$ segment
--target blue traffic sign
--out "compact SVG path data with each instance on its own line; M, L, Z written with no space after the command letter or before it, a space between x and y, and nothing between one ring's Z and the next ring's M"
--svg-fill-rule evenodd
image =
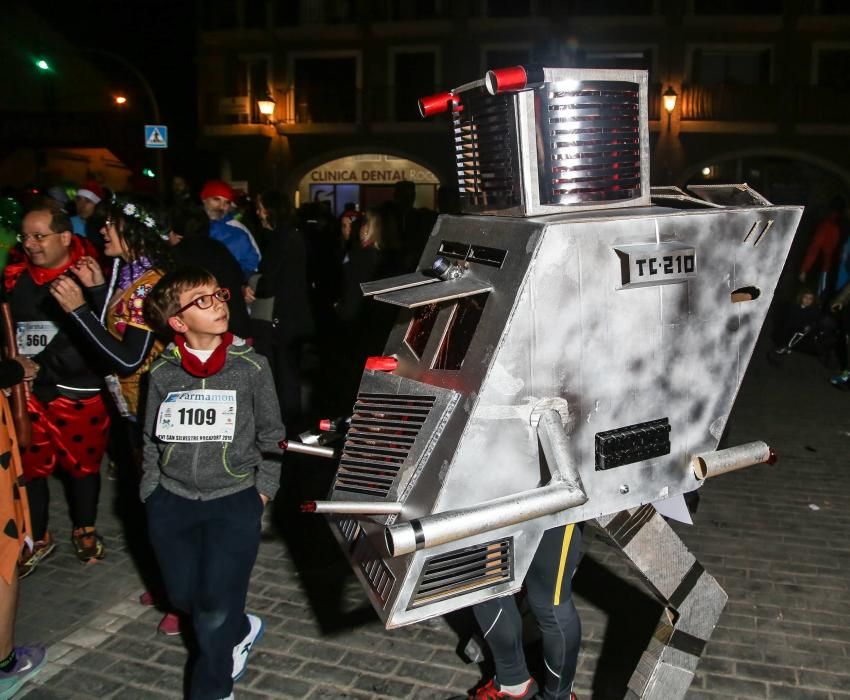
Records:
M145 133L145 148L168 148L168 127L164 125L145 125L144 129Z

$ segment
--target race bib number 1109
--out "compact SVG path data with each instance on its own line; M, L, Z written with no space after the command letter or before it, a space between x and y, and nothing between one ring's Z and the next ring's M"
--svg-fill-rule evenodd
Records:
M232 442L235 427L236 411L236 390L197 390L195 391L170 392L160 406L157 419L156 436L165 442Z

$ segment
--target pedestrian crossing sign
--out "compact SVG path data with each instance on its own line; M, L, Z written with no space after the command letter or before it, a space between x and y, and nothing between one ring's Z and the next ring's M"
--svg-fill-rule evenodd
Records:
M168 148L168 127L164 125L145 125L145 148Z

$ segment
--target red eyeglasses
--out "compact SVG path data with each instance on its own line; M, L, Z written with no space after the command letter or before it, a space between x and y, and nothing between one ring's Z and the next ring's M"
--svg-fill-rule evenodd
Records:
M207 309L213 306L214 299L223 302L227 302L231 296L230 290L226 288L220 288L212 293L199 296L195 299L177 310L173 315L177 315L195 305L198 309Z

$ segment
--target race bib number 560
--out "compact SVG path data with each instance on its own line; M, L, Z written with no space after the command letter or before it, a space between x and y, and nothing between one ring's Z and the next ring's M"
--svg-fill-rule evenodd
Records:
M234 434L237 404L235 390L198 390L194 391L170 392L160 406L157 419L156 436L165 442L231 442Z
M49 321L29 321L17 323L16 332L16 342L19 354L26 356L31 356L40 353L53 339L58 334L58 329L56 325Z

